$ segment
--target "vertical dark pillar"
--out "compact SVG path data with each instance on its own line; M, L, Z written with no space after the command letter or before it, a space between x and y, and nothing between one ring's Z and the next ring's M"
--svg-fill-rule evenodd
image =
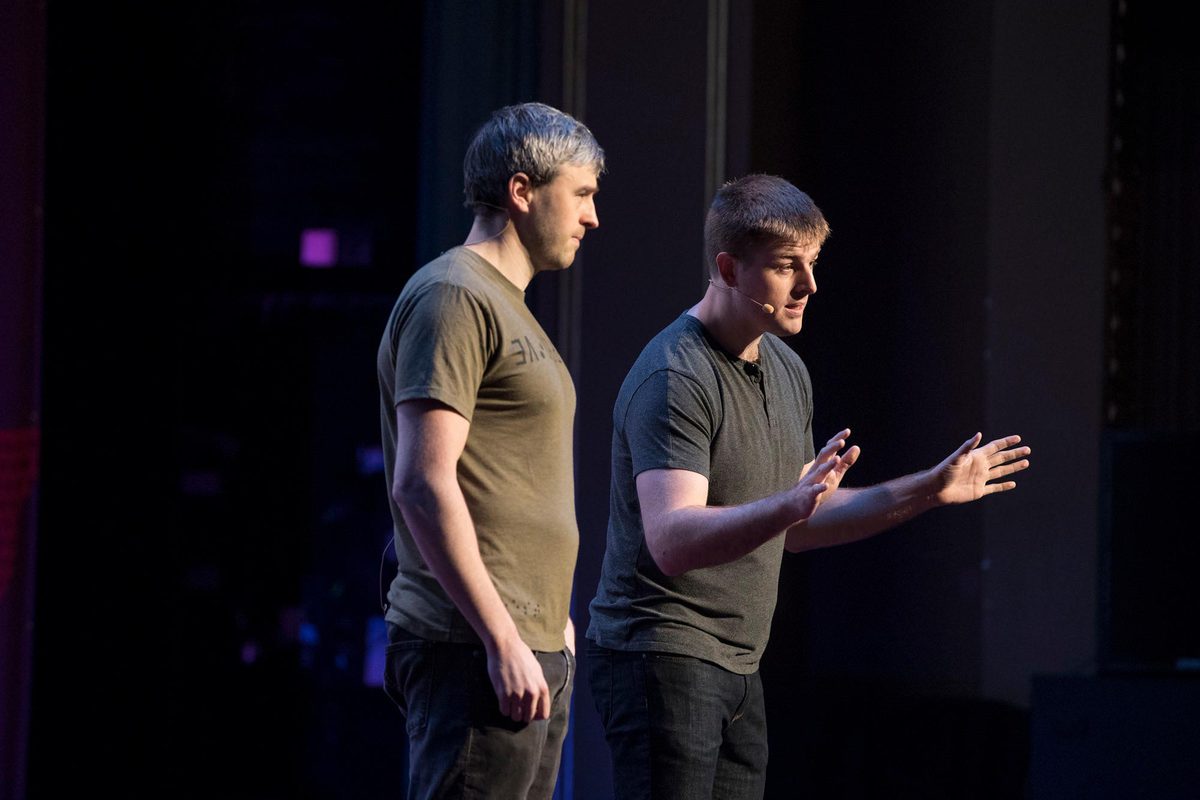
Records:
M1021 432L1034 449L1034 465L1012 497L984 506L982 692L989 697L1027 705L1031 674L1079 669L1093 658L1103 314L1105 269L1104 190L1108 21L1108 0L1081 0L1049 6L1035 2L998 3L995 8L991 91L987 337L988 429Z
M539 15L536 0L501 0L487 4L453 0L449 2L426 1L423 9L422 88L419 122L421 129L420 201L415 265L419 266L449 248L463 242L472 220L462 203L462 157L473 133L498 106L536 99L539 56Z
M606 539L613 402L627 370L648 340L702 296L702 229L709 191L725 161L720 78L723 69L729 86L728 64L721 63L728 40L729 2L698 3L680 0L650 4L625 0L606 0L588 5L586 47L586 121L606 151L609 169L598 198L600 228L585 243L586 270L579 274L584 286L580 323L584 335L580 343L581 367L575 376L579 394L577 417L577 486L581 544L576 580L576 621L581 639L588 623L587 606L595 592ZM612 797L608 750L584 679L575 700L576 798Z
M35 533L32 498L37 473L40 339L42 153L44 65L44 5L28 0L6 0L0 4L0 109L4 109L4 124L0 126L0 776L0 799L24 797L31 668Z
M834 233L823 249L818 284L802 333L788 341L804 358L813 376L815 399L814 437L819 441L847 425L864 454L847 479L851 486L867 485L931 466L984 424L987 156L990 6L938 2L917 12L873 0L844 4L804 4L759 0L755 12L751 167L788 178L811 194L830 220ZM783 680L801 670L819 678L899 685L936 695L969 695L978 685L980 506L931 513L868 542L785 558L773 638L763 673L778 709L804 713L800 695L788 696Z
M1190 454L1200 439L1200 323L1195 311L1200 307L1200 230L1200 55L1176 11L1146 3L1114 2L1110 49L1109 134L1106 144L1107 266L1105 279L1104 418L1100 506L1098 666L1102 669L1195 669L1200 662L1200 594L1200 542L1179 520L1191 517L1190 488L1200 480L1200 469Z

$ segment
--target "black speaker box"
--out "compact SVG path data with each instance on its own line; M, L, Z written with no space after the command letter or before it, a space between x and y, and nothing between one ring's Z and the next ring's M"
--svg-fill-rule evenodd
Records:
M1121 677L1036 676L1033 681L1031 719L1030 800L1195 800L1200 797L1200 681L1193 675L1138 675Z
M1200 497L1200 433L1177 434L1113 431L1105 434L1101 478L1098 661L1101 673L1200 671L1200 525L1196 522Z

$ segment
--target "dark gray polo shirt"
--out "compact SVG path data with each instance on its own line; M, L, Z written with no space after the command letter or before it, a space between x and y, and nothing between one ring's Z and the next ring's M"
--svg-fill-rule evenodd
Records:
M708 506L732 506L754 501L796 484L804 465L815 457L811 432L812 403L810 377L801 359L775 336L763 335L757 365L724 353L697 319L684 313L645 347L624 381L615 404L609 522L606 549L598 592L590 606L591 622L586 635L601 646L620 650L669 652L700 658L742 675L755 671L768 641L784 541L781 535L732 563L666 576L658 569L646 547L635 480L641 471L664 468L689 470L709 478Z

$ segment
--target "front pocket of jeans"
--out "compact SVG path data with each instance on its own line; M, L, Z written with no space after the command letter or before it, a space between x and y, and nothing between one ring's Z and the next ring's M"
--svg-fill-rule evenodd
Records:
M427 642L404 641L389 645L389 667L385 683L385 690L406 717L406 730L409 736L416 736L423 732L427 724L430 698L437 671L436 650Z

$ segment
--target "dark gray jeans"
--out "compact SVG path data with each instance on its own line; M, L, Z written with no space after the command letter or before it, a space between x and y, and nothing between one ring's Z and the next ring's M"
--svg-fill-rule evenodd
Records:
M500 715L498 703L487 673L486 654L481 645L435 642L418 637L390 623L384 689L405 715L409 744L409 800L444 798L549 799L553 796L567 724L576 663L569 651L536 652L553 697L550 719L521 724Z
M614 651L589 642L587 656L590 686L612 754L615 796L621 800L760 800L764 795L767 758L767 730L760 674L739 675L698 659L674 654Z

